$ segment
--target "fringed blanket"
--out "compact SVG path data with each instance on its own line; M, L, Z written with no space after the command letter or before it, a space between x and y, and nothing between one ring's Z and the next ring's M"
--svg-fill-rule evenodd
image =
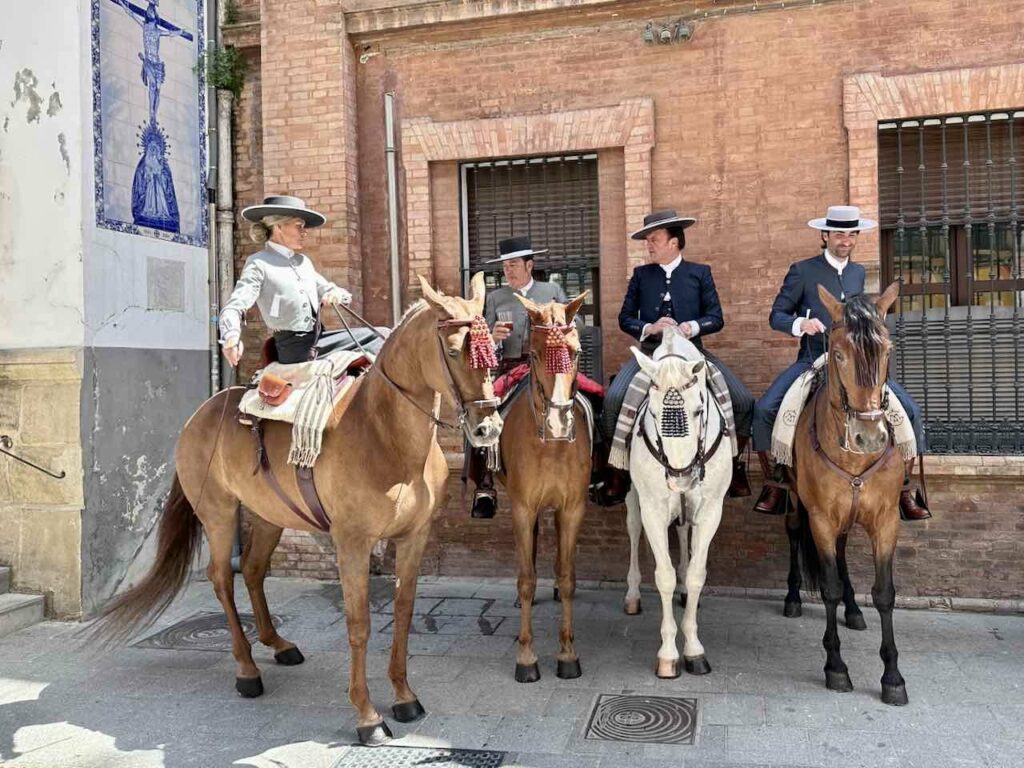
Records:
M799 377L789 389L784 397L773 428L771 450L773 458L777 463L788 466L793 466L793 447L797 423L807 401L814 389L814 383L821 374L827 362L827 354L819 357L808 370ZM918 453L912 425L899 399L886 387L888 407L885 412L885 417L892 429L896 445L905 460L914 459Z
M258 418L287 422L293 424L291 449L288 458L288 463L302 467L313 467L321 449L323 431L335 407L343 398L354 380L345 373L365 358L361 351L337 351L310 362L288 365L273 363L257 373L253 381L254 386L265 373L273 373L291 382L294 390L285 402L278 406L269 406L262 399L255 387L243 394L239 407L240 412Z

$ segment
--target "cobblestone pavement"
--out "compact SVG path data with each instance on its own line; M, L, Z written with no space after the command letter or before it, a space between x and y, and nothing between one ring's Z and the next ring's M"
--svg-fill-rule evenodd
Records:
M1024 616L899 610L894 623L911 704L897 709L879 702L878 615L866 605L867 632L840 631L855 691L838 695L825 690L822 669L823 607L807 604L801 619L784 619L775 601L714 597L701 600L700 633L714 671L706 676L659 680L653 675L661 615L656 593L644 592L644 613L634 618L623 615L619 590L580 590L576 603L576 636L584 676L566 681L555 677L559 607L551 598L550 581L538 591L535 624L542 679L531 685L512 680L518 615L510 580L421 579L410 662L410 680L429 715L412 725L389 721L399 748L373 751L353 745L356 723L346 693L348 650L338 585L300 580L268 579L267 593L282 635L299 645L308 660L299 667L278 667L267 648L255 648L266 691L260 699L243 700L233 692L235 664L223 645L224 633L205 627L221 614L208 582L193 583L141 643L98 651L84 645L78 624L45 622L0 639L0 761L3 765L53 768L196 767L324 768L379 765L473 765L472 756L412 753L411 748L459 748L502 752L505 766L593 768L597 767L806 766L940 768L944 766L1018 766L1024 763L1024 742L1018 733L1024 717ZM607 741L587 737L594 703L605 694L696 699L693 745ZM371 694L381 712L390 715L391 691L386 672L390 632L390 581L374 579L369 667ZM643 703L620 718L627 726L643 720ZM193 623L153 637L189 618ZM222 650L193 650L197 642ZM241 588L240 611L249 610Z

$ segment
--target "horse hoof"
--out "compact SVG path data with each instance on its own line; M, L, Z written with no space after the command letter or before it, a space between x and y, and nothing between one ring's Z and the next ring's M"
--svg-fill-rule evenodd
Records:
M515 681L521 683L530 683L538 681L540 678L539 664L535 661L533 664L527 665L517 663L515 670Z
M845 623L847 628L851 630L862 631L867 629L867 625L862 613L861 612L853 613L847 612L845 615Z
M783 616L789 618L797 618L802 616L802 604L799 602L786 601L784 605Z
M679 663L678 659L664 660L659 658L657 665L656 674L659 679L677 679L680 675Z
M700 655L691 659L684 657L684 667L686 672L693 675L702 675L709 674L712 670L709 663L704 655Z
M264 690L261 677L251 678L236 677L236 681L235 688L239 695L245 698L255 698L261 696Z
M853 690L853 686L849 676L848 672L840 672L825 670L826 680L826 685L827 689L837 692L849 692Z
M638 615L642 613L642 607L640 599L638 598L634 600L625 600L624 610L627 615Z
M889 685L882 683L882 699L883 703L894 706L904 706L908 704L908 697L905 684Z
M575 679L580 677L582 673L580 664L578 659L574 659L568 661L558 660L557 665L557 670L556 674L559 679Z
M357 732L360 743L365 746L372 747L382 746L390 742L393 737L393 735L386 723L382 720L380 723L366 726L357 726Z
M553 601L561 603L561 597L560 592L558 587L553 587Z
M392 706L393 717L399 722L404 723L412 722L427 714L417 698L410 702L397 703Z
M274 656L275 662L285 666L295 666L303 663L305 659L300 650L296 647L292 647L275 653Z

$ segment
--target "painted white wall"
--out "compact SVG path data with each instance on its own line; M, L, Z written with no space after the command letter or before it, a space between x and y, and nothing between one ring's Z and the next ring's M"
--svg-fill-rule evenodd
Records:
M70 3L66 0L34 0L9 4L0 31L0 276L0 349L81 346L84 335L83 252L82 224L83 146L82 98L80 69L88 54L82 47L83 14L89 3Z

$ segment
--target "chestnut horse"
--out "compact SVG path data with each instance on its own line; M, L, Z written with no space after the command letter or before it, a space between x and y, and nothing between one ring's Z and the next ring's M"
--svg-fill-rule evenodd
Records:
M827 657L824 670L828 689L842 692L853 690L847 666L841 657L836 615L838 603L843 598L846 539L854 524L860 524L871 539L875 569L872 599L880 617L882 633L880 655L885 667L881 682L883 703L901 705L908 703L905 682L898 669L898 654L894 639L892 614L895 601L893 562L900 524L898 501L904 478L904 464L885 420L885 386L892 344L883 318L898 295L899 283L894 283L876 300L857 295L843 304L820 285L817 292L832 319L825 383L816 391L798 420L794 450L794 485L802 509L804 570L811 587L819 586L826 609L827 624L823 642Z
M481 273L473 278L471 300L438 294L421 278L425 300L413 306L383 346L369 374L358 380L328 422L316 468L316 485L337 551L351 653L349 695L357 714L358 737L365 744L384 744L392 734L370 700L366 678L366 656L370 625L368 594L371 549L383 537L396 542L395 620L389 671L395 698L393 717L405 723L425 714L407 679L407 645L420 563L434 513L446 500L448 467L436 436L438 426L461 427L473 446L495 445L502 430L488 365L493 362L493 342L481 317L485 289ZM252 526L241 560L261 643L273 648L278 664L302 663L302 652L278 634L272 623L262 583L283 528L315 530L280 502L262 473L254 476L254 440L233 416L243 391L238 387L216 395L202 405L184 426L176 451L176 476L160 523L157 559L145 578L104 610L95 632L103 638L124 639L158 616L184 584L203 529L209 541L210 561L207 573L227 617L237 669L236 690L244 697L260 696L264 688L235 606L231 553L240 502L250 509ZM294 469L287 464L292 425L269 421L264 424L266 456L284 492L294 500L301 499ZM442 398L450 399L460 415L456 426L439 418Z
M533 648L532 607L537 584L536 555L539 513L553 508L557 535L556 592L563 608L556 676L567 679L580 677L581 669L574 645L573 617L576 541L583 520L590 478L592 445L585 410L576 400L576 381L581 346L574 320L587 292L564 304L553 302L540 306L518 295L531 320L528 389L519 394L505 413L500 443L502 468L497 477L509 491L518 563L517 587L521 618L515 674L517 682L534 682L540 679L538 660Z

